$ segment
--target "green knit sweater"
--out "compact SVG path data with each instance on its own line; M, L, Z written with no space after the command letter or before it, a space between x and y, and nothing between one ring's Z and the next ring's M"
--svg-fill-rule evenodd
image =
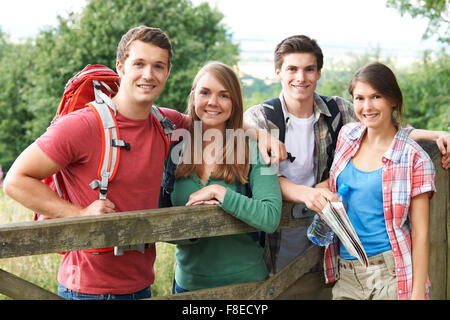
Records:
M180 287L189 290L195 290L267 279L268 272L264 260L264 250L251 234L238 234L240 235L221 236L182 241L177 242L175 279ZM281 216L282 199L278 181L276 171L263 163L255 143L250 143L252 166L249 177L249 181L252 192L252 199L236 191L236 184L227 184L221 180L208 179L205 186L196 174L175 180L174 189L171 195L172 206L184 206L188 200L190 194L208 185L219 184L227 188L226 194L220 206L223 210L257 229L270 233L276 230L279 224ZM242 186L242 193L244 193L244 186Z

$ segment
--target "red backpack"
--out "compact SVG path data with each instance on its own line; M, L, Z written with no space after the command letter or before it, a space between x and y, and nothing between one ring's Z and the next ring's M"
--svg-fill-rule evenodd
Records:
M125 142L120 139L117 123L115 118L116 112L116 107L111 98L118 92L119 86L119 76L114 71L107 67L102 65L88 65L68 81L65 87L63 96L52 123L67 114L74 111L87 107L92 108L99 122L100 128L102 128L102 155L98 170L97 175L90 184L91 189L99 189L99 199L102 200L106 199L108 184L114 177L117 171L120 155L120 149L125 148L129 150L130 146ZM169 150L169 135L174 129L174 125L156 106L152 106L152 115L165 142L166 148L166 157ZM42 181L46 184L62 198L70 202L62 177L61 173L58 172L52 176L46 178ZM94 253L111 251L115 248L104 248L84 250L85 251ZM35 212L34 217L34 221L49 219L49 218Z

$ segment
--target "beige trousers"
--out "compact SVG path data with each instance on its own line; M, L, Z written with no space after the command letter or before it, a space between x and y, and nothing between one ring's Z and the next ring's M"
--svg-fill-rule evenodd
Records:
M332 295L334 300L397 300L397 284L395 270L395 263L392 251L387 251L369 258L369 266L367 269L357 260L345 260L338 257L338 279L332 290Z

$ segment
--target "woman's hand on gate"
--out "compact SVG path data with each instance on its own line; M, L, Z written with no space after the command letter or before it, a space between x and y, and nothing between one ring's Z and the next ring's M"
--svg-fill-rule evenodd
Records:
M216 184L212 185L209 185L191 194L188 201L185 206L188 206L206 204L217 205L221 202L223 202L226 192L226 187Z

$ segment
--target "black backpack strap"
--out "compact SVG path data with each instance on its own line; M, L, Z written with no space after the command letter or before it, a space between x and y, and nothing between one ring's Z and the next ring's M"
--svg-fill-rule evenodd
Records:
M182 143L182 140L176 144L171 146L165 161L164 170L161 184L159 200L159 207L161 208L172 207L170 196L173 190L175 179L175 170L177 166L173 161L171 154L172 153L172 149L180 143Z
M245 187L245 195L250 198L252 198L252 192L250 184L250 182L247 182L244 187ZM248 173L248 177L250 177L250 175L252 168L252 164L250 164L249 172Z
M244 186L240 181L236 181L235 186L236 184L236 192L242 194L243 190L245 192L244 195L250 198L252 197L252 192L251 187L249 182L247 182ZM252 232L248 234L253 238L253 240L257 242L263 247L264 247L265 241L265 232L261 231L257 232ZM252 165L250 165L250 168L248 176L250 176L250 173L252 169Z
M286 121L284 117L284 113L282 109L281 100L278 98L273 98L273 99L265 101L262 103L267 120L273 123L279 130L279 135L278 139L282 142L285 143L286 125ZM288 151L287 153L289 161L293 162L296 159ZM267 127L270 127L267 122ZM268 106L269 104L272 108Z
M320 95L321 99L325 102L331 115L330 117L326 116L324 118L331 136L332 142L326 149L327 153L327 167L323 173L320 181L324 181L329 177L329 173L333 160L337 142L339 132L343 125L343 120L339 108L335 99L330 99L326 96ZM337 116L339 116L338 124L337 125L335 130L332 124Z
M284 116L280 99L278 98L273 98L262 103L267 120L269 120L276 125L279 130L279 140L284 143L285 137L285 132L286 128ZM273 106L271 107L268 106Z
M248 181L244 186L240 181L236 181L235 184L236 188L236 192L244 195L250 198L252 197L252 193L250 185L250 184ZM250 167L248 175L249 176L252 169L252 165L250 163ZM244 194L243 192L244 190Z
M254 232L250 233L253 239L260 244L260 246L264 248L265 244L265 239L266 233L263 231L257 231L259 232ZM251 187L249 182L247 183L246 183L244 187L245 189L245 195L250 198L252 198L252 192ZM250 176L250 173L252 169L252 165L250 165L250 168L248 176Z

